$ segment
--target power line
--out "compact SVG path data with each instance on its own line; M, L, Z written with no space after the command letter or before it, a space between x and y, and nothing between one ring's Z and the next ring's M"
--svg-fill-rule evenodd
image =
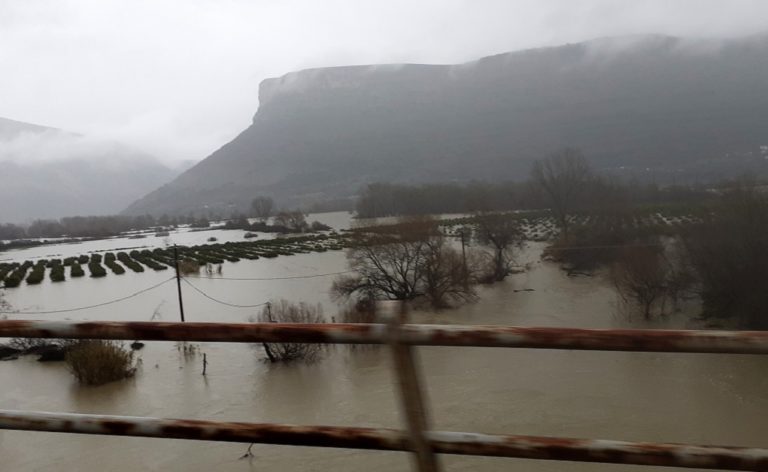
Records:
M77 311L85 310L104 306L120 302L132 298L156 288L174 279L174 276L161 282L123 297L98 304L74 308L43 311L0 311L3 314L26 314L30 315L53 314Z
M265 305L269 302L265 302L253 305L242 305L234 304L220 300L209 295L190 282L187 278L182 278L182 280L199 293L203 296L217 303L227 306L238 308L253 308Z
M294 276L276 277L254 278L242 278L220 277L210 277L209 280L222 280L245 281L259 281L282 280L302 279L306 279L330 276L345 274L355 272L351 270L347 270L345 271L335 272L318 274L306 275Z

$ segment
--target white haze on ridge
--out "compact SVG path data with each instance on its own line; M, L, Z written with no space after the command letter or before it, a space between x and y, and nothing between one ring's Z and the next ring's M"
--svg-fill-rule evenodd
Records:
M680 38L662 35L628 35L598 38L583 42L585 48L584 62L601 62L610 61L628 54L657 46L662 42L672 41L669 53L678 56L713 56L721 53L725 45L740 40L750 41L750 37L738 38ZM312 88L345 88L358 86L358 78L367 74L395 73L410 63L385 63L383 64L363 64L356 66L340 66L324 68L311 68L288 72L278 77L272 78L267 82L268 87L263 87L260 94L261 100L268 101L279 95L302 93ZM455 78L472 71L483 59L479 58L471 61L453 64L431 64L437 66L447 66L449 77ZM505 60L514 61L517 53L523 54L529 50L520 50L502 54Z
M0 62L6 65L0 77L0 116L32 123L42 123L102 139L123 142L167 161L204 158L246 128L258 106L258 84L264 79L307 68L346 65L393 63L461 64L488 55L524 49L551 46L609 36L657 34L691 37L732 37L768 31L768 0L419 0L360 1L356 0L289 0L274 2L251 0L40 0L30 1L0 0Z
M73 161L98 161L98 165L103 168L119 168L125 164L124 159L129 157L134 163L153 160L151 156L132 149L113 141L68 133L58 130L50 129L41 132L23 131L12 137L0 139L0 163L13 163L19 166L31 166L44 165L52 162Z

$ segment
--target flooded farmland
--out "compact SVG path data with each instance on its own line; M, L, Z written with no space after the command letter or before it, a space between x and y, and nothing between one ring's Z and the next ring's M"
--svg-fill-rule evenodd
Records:
M768 407L768 359L756 356L548 351L544 350L418 347L435 429L477 432L755 446L768 437L768 422L762 414ZM141 366L135 378L98 387L80 387L61 363L37 363L32 357L0 363L0 398L5 409L284 423L401 427L388 352L383 349L352 350L334 346L318 363L281 365L267 363L261 346L199 343L195 352L185 355L174 342L149 342L140 353ZM199 471L313 470L370 471L408 470L407 454L279 446L253 446L254 459L240 459L248 445L202 442L1 431L0 448L3 470L176 470ZM651 324L631 322L618 306L614 290L598 277L569 277L554 264L539 261L542 244L529 244L523 255L532 269L480 291L478 302L448 311L412 313L413 321L433 323L589 327L698 327L685 312ZM347 268L343 250L224 264L221 276L192 276L190 283L226 306L184 285L186 320L242 322L257 314L259 303L278 298L321 304L328 319L338 310L328 294L333 276L283 279L341 272ZM6 298L20 312L12 317L28 319L150 320L175 321L179 317L175 286L169 270L94 279L69 280L64 284L44 283L7 291ZM637 467L502 459L442 456L446 471L631 471ZM162 285L123 302L79 312L36 314L112 300L157 284ZM208 374L202 377L202 352L208 356ZM336 226L345 224L345 214L332 214ZM35 249L56 252L58 245Z

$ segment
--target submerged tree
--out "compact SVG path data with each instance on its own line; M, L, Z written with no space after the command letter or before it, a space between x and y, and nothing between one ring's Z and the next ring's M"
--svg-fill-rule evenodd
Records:
M654 307L659 306L659 312L663 313L666 300L670 294L672 287L670 283L672 274L672 269L661 248L657 246L630 246L622 249L611 268L611 278L618 293L625 301L637 304L641 309L645 319L651 319Z
M300 211L284 211L279 213L275 216L274 225L283 227L293 232L303 232L307 230L309 226L306 220L304 213Z
M465 272L462 256L456 249L450 246L438 229L436 221L428 218L405 221L378 231L373 230L363 233L358 233L347 255L350 267L357 275L340 277L334 282L333 293L339 298L357 297L366 300L414 300L425 297L434 308L446 307L451 304L471 300L475 295L471 287L476 270L472 267Z
M265 323L295 323L312 324L325 323L320 304L314 306L303 303L291 303L286 300L282 299L276 302L268 302L259 316L259 321ZM263 343L264 350L270 362L307 361L313 361L317 359L323 350L323 345L314 343L306 343L286 342L284 343Z
M475 226L475 236L479 243L491 249L490 257L491 261L489 272L484 276L484 282L495 282L503 280L510 272L513 261L513 251L522 247L524 240L524 235L520 228L519 221L509 214L497 213L487 213L478 215L474 218Z
M586 159L578 149L566 148L545 159L536 161L532 169L531 178L544 192L548 198L551 209L560 228L564 239L568 241L570 220L578 206L581 195L585 186L593 177L591 169Z
M274 202L272 198L264 196L260 196L253 199L251 203L251 213L253 217L257 218L263 222L266 222L272 215L273 210L274 206Z

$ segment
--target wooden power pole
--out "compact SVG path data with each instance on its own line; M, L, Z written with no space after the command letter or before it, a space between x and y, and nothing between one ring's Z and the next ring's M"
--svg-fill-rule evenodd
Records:
M174 255L175 269L177 285L178 297L180 312L181 321L185 323L185 319L183 303L181 286L181 282L179 265L178 252L177 247L174 243L173 251Z

